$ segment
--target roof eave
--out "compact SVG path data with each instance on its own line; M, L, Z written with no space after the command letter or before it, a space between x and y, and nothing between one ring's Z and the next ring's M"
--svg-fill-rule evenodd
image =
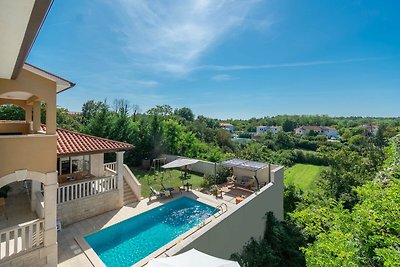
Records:
M99 154L110 153L115 152L126 151L130 150L134 148L134 146L127 148L116 149L100 150L95 150L80 152L62 153L57 153L57 156L58 158L63 157L77 156L88 155Z
M66 79L54 74L47 71L31 64L25 62L24 67L25 69L48 79L53 80L56 82L57 86L57 94L69 89L75 86L76 84Z
M53 0L37 0L34 4L28 24L25 33L14 67L11 77L11 79L16 79L24 65L25 62L34 43L42 26L53 3Z

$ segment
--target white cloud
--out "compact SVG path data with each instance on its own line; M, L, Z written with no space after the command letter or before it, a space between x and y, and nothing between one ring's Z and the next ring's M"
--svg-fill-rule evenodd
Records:
M301 62L289 63L275 64L253 65L205 65L196 67L195 70L199 71L203 70L220 71L228 71L245 70L260 69L279 68L298 67L302 67L322 65L326 65L346 63L363 62L363 61L380 60L384 58L353 58L355 59L335 60L315 61Z
M218 75L214 75L212 78L213 80L218 81L223 81L235 79L234 78L232 75L224 74L220 74Z
M219 42L228 34L244 25L249 12L256 6L259 0L187 0L183 1L147 0L118 0L109 5L117 14L121 24L114 27L124 35L128 54L133 57L136 65L170 73L183 74L190 72L204 53Z

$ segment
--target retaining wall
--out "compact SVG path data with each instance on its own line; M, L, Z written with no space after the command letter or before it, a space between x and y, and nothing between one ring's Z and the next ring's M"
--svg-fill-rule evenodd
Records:
M95 216L115 209L120 208L119 203L119 190L113 190L107 192L84 198L77 199L72 201L61 203L57 205L57 217L61 222L63 226Z
M232 253L239 252L252 236L257 239L263 236L265 228L265 214L271 210L278 220L283 220L283 193L284 187L283 183L284 171L282 166L271 171L271 182L262 188L259 192L248 197L242 202L205 226L194 234L181 242L168 252L169 255L179 254L194 248L208 254L218 257L228 259Z

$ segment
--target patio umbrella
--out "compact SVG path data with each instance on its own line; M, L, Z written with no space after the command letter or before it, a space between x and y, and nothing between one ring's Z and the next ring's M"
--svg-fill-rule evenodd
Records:
M165 169L173 168L184 167L190 165L191 165L198 162L200 160L192 159L183 158L179 158L162 166L161 167Z
M188 166L194 164L198 162L200 160L185 158L179 158L177 159L162 166L160 166L164 169L179 168L184 168L184 174L181 178L183 183L183 180L187 180L188 179L187 174L188 170Z
M218 258L209 255L201 252L195 249L192 249L188 251L179 255L165 258L159 258L150 260L147 267L189 267L187 266L194 267L241 267L237 262Z

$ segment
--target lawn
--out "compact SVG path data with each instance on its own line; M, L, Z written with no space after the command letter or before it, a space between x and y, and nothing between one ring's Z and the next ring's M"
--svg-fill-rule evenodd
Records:
M284 176L285 185L293 184L304 191L310 190L314 188L316 179L319 177L321 172L327 167L307 164L297 164L285 170L285 178Z
M182 172L178 170L170 170L163 172L159 172L155 173L152 171L148 171L137 168L131 167L132 172L140 182L142 186L142 196L146 197L150 196L150 186L157 190L161 190L161 183L162 181L165 187L174 187L182 185L182 181L180 178ZM191 173L190 178L184 183L188 182L193 185L193 189L197 189L200 188L202 183L204 179L202 176L195 174Z

